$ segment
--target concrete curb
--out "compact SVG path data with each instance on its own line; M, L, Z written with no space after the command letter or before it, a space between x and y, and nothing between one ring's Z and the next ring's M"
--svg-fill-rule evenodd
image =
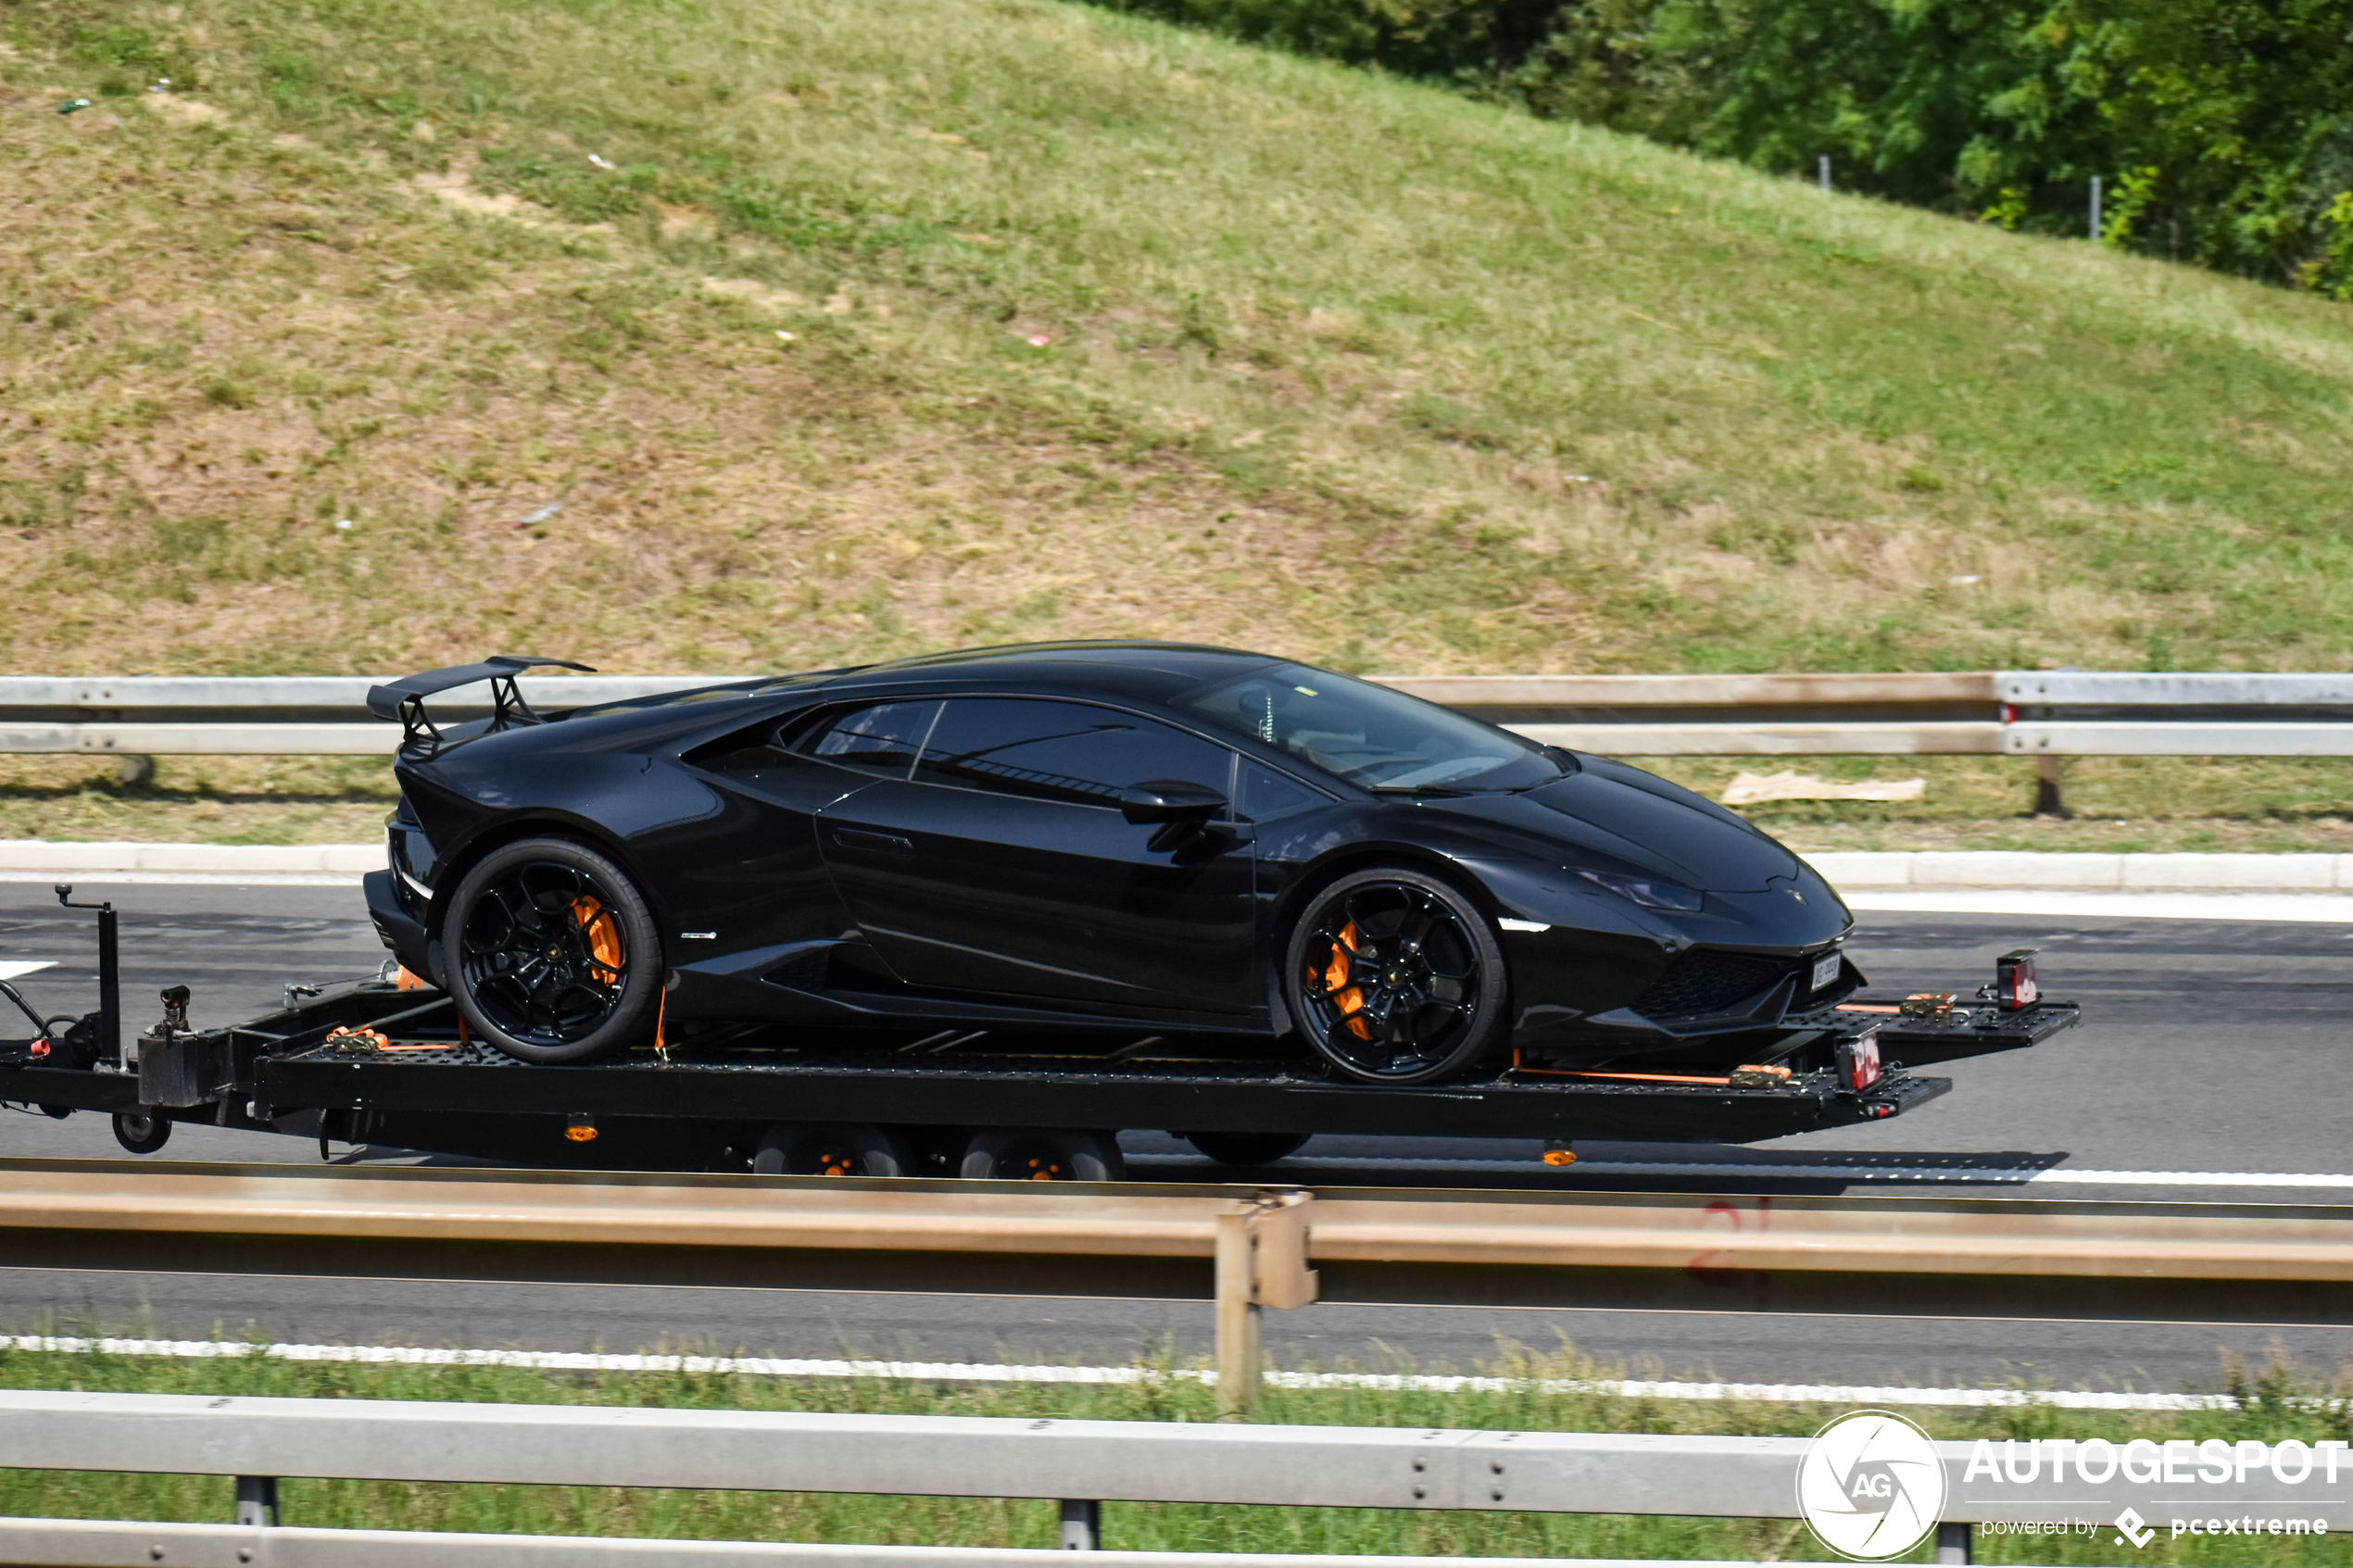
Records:
M1824 852L1806 857L1822 875L1842 890L2000 889L2004 890L2353 892L2353 854L2133 854L1922 851L1919 852ZM273 879L322 877L348 883L385 864L383 845L248 846L87 841L0 840L0 878L21 880L29 875L94 878L112 875Z
M2171 854L1983 851L1972 852L1924 851L1917 852L1825 852L1806 857L1825 878L1841 890L1972 888L2136 891L2353 892L2353 855L2317 853L2265 854Z
M250 846L115 841L0 840L0 872L35 872L63 876L98 876L112 873L187 873L289 875L339 874L352 878L384 866L386 851L382 844L288 846Z

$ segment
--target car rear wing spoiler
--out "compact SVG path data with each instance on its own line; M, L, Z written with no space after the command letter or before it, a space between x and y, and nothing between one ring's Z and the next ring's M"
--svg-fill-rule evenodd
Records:
M516 678L529 669L553 666L593 674L593 667L573 661L531 656L497 655L477 663L431 670L371 687L367 697L370 712L377 718L398 721L403 726L400 752L430 755L456 741L543 721L521 694ZM425 710L425 697L485 681L489 682L493 711L486 721L468 722L460 734L438 727Z

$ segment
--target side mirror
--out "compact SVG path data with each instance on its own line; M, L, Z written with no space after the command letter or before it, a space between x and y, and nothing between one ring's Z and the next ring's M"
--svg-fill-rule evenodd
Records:
M1122 791L1121 809L1126 822L1140 824L1202 824L1225 812L1228 804L1224 793L1205 785L1179 780L1152 780Z

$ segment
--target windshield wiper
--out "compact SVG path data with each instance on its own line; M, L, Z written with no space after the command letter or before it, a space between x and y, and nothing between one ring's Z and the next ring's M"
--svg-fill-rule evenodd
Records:
M1410 785L1376 785L1366 786L1371 793L1400 795L1428 797L1463 797L1482 792L1444 785L1426 784Z

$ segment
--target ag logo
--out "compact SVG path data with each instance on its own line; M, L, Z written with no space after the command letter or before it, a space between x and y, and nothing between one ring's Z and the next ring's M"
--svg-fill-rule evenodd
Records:
M1835 1419L1817 1433L1800 1461L1797 1486L1799 1512L1822 1543L1840 1556L1859 1561L1881 1561L1904 1555L1931 1532L1943 1514L1946 1495L1946 1474L1931 1438L1909 1420L1882 1411L1860 1411Z

